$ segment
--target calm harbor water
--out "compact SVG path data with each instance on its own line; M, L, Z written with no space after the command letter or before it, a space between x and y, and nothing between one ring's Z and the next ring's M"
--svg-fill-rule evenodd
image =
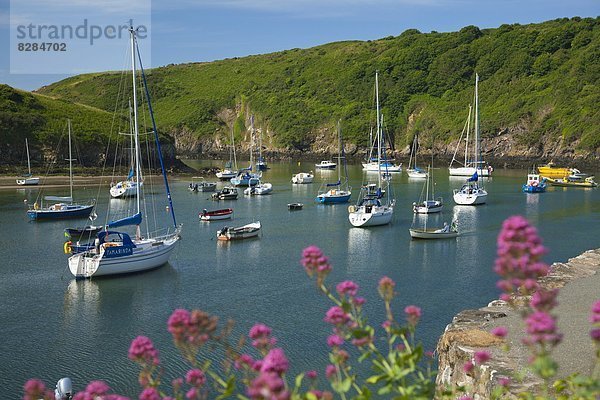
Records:
M372 324L379 326L385 315L375 287L384 274L397 281L396 315L401 318L404 305L417 304L424 310L418 333L428 349L433 349L440 334L456 312L485 305L498 295L492 268L496 237L502 221L510 215L523 214L536 226L550 251L547 262L562 261L598 246L597 228L600 212L600 191L591 189L551 188L544 194L525 194L519 191L527 172L497 170L486 186L490 194L486 205L471 207L453 205L451 193L463 180L448 177L445 167L435 170L436 194L445 198L444 213L428 217L429 225L439 225L457 216L461 237L447 241L411 241L408 230L413 222L412 201L418 201L424 182L410 179L404 173L394 176L393 187L397 202L393 224L365 229L351 227L347 217L347 205L318 205L312 201L322 181L337 181L337 171L316 171L314 184L291 186L291 174L315 169L311 162L271 163L263 178L274 185L273 195L250 197L240 195L237 201L213 202L206 193L192 194L186 189L192 177L176 177L171 180L176 217L184 223L183 238L168 264L151 272L114 278L75 281L67 269L67 258L63 253L63 229L86 221L27 222L23 200L34 201L39 189L0 190L0 234L1 274L0 385L10 398L19 398L23 383L30 377L41 378L52 387L60 377L71 376L78 391L90 380L103 379L118 392L137 399L137 367L126 358L130 341L140 333L150 337L160 351L160 358L167 371L166 380L187 370L166 329L166 321L175 308L200 308L222 319L235 319L234 339L259 321L269 325L290 359L293 374L313 368L322 372L327 362L326 338L330 329L322 320L330 304L319 295L299 264L301 250L315 243L330 257L334 269L328 280L332 284L349 278L360 284L360 294L367 298L366 310ZM215 231L225 225L241 225L260 219L264 229L260 238L234 243L216 242ZM76 189L76 198L98 197L99 222L104 220L107 207L127 209L132 202L107 199L108 189L90 187ZM200 222L197 215L201 209L234 207L234 221ZM364 175L359 165L349 167L354 202ZM289 212L286 206L290 202L306 203L302 211ZM214 161L189 161L192 166L222 165ZM167 222L166 201L155 212ZM423 223L426 217L417 217L416 223Z

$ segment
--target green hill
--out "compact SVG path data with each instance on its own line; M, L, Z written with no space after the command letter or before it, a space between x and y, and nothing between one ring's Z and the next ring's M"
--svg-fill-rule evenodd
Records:
M223 117L223 110L237 110L236 133L245 130L249 112L256 114L259 127L267 128L272 134L271 147L306 148L312 146L320 129L332 127L341 117L345 140L365 147L369 127L373 122L374 74L380 70L381 103L388 130L397 148L408 144L416 131L426 144L433 139L446 143L460 134L472 98L475 72L480 75L480 108L482 136L491 137L509 131L518 144L527 148L537 145L542 140L560 140L563 146L572 145L581 150L593 150L600 146L600 18L575 18L526 25L512 24L483 30L471 25L452 33L422 33L413 29L396 36L373 41L353 41L333 43L307 49L294 49L275 53L203 63L172 65L151 70L148 76L159 128L175 137L185 132L198 140L214 141L215 135L227 138L229 130L226 125L235 122ZM39 93L109 111L113 111L121 74L96 73L72 77L40 89Z

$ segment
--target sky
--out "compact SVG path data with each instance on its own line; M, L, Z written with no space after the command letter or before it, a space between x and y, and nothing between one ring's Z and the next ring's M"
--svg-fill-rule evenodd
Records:
M190 62L201 62L266 53L294 48L306 48L335 41L350 40L373 40L391 35L397 36L407 29L415 28L423 32L451 32L468 25L475 25L481 28L493 28L505 23L527 24L565 17L595 17L600 15L600 0L125 0L0 0L0 82L22 89L31 90L81 72L123 69L127 39L99 40L91 47L86 40L69 42L67 52L19 52L16 45L24 40L16 37L16 26L30 24L69 24L74 27L85 19L104 28L109 24L121 25L130 19L147 26L149 34L143 52L146 68ZM26 37L29 42L36 41Z

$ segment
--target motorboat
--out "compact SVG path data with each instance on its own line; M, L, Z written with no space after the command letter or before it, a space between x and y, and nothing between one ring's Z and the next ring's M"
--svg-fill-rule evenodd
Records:
M547 178L546 179L549 184L553 186L570 187L574 187L591 188L599 186L594 180L594 176L588 176L587 178L581 179L574 179L570 177L566 177L561 179L557 179Z
M213 193L212 192L211 198L214 200L230 200L237 199L238 195L238 190L234 187L225 186L220 190Z
M313 175L312 171L308 173L301 172L296 174L292 176L292 183L297 184L306 184L313 183L314 177L314 173Z
M319 163L314 165L318 169L335 169L337 165L335 162L328 160L323 160Z
M238 240L245 239L258 236L260 232L261 226L260 220L240 227L224 227L220 230L217 231L217 239L225 241L234 240Z
M302 203L289 203L287 204L288 210L293 211L301 210L303 208L304 204Z
M252 186L251 186L245 189L244 192L245 195L263 195L270 194L273 190L272 184L270 183L264 182L266 183L261 182L256 185Z
M233 208L224 208L226 209L221 209L208 211L207 209L203 209L199 214L199 218L203 221L207 221L222 220L231 218L233 214Z
M526 183L522 185L522 191L528 193L541 193L546 191L547 186L546 182L546 178L541 178L539 174L535 173L530 173L532 174L528 174L527 181Z

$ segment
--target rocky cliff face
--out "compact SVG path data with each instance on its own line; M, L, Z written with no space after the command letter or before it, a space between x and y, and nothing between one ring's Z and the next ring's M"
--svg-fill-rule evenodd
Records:
M530 168L535 164L541 164L551 161L577 166L581 168L600 166L600 151L593 152L579 149L579 140L568 142L558 135L548 134L532 144L528 137L530 130L534 129L533 122L524 120L512 127L504 128L494 135L484 137L481 142L482 158L495 167L507 167ZM179 157L199 158L221 156L229 152L228 140L231 129L242 109L223 109L217 115L222 124L222 129L210 135L199 138L196 134L185 129L168 132L174 139L176 152ZM267 126L259 125L255 127L257 135L262 135L263 153L272 159L308 157L317 158L338 156L337 131L329 126L316 128L307 135L306 146L295 148L277 147L276 134ZM455 152L458 143L457 139L449 142L435 141L433 149L424 145L419 148L419 155L425 158L431 157L432 151L435 158L450 160ZM246 129L243 133L242 143L236 143L236 150L239 154L248 153L250 146L249 117L252 111L248 109L244 112ZM355 144L345 141L344 146L345 153L350 157L362 157L369 149L359 147ZM397 159L409 158L410 146L397 143L396 150L392 156ZM419 114L411 114L409 118L407 129L411 128ZM423 132L422 135L424 144L434 132ZM458 158L464 149L459 149Z

